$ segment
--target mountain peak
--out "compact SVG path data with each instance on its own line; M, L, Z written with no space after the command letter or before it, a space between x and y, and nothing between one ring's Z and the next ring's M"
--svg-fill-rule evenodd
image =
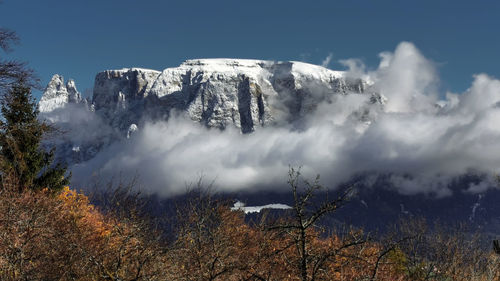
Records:
M60 93L65 86L64 83L64 77L58 74L54 74L51 79L46 88L45 92L49 93L48 94L52 93L55 94Z
M50 81L47 86L42 96L38 105L39 111L43 113L52 111L58 108L64 107L68 103L78 103L82 101L81 95L78 91L75 83L73 79L69 79L65 85L64 80L64 76L55 73Z

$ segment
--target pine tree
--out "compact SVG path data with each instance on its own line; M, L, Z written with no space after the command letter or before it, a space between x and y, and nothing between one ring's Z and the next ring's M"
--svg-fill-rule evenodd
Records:
M65 176L67 168L60 164L54 164L54 150L46 151L41 146L43 136L51 130L50 126L38 120L38 110L34 99L31 94L31 89L21 81L12 87L3 97L0 104L3 120L0 120L0 153L2 169L2 177L1 188L7 188L7 184L21 191L28 189L38 190L46 188L55 191L59 190L65 185L69 184L69 177Z

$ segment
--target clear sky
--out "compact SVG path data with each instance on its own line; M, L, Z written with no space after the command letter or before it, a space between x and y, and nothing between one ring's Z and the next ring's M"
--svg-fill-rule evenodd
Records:
M331 53L333 58L330 68L339 69L338 59L361 58L369 67L377 67L379 52L393 50L400 41L412 41L425 56L437 63L442 81L442 90L461 92L468 88L475 73L486 73L500 78L500 1L431 1L373 0L307 1L289 0L285 1L259 0L248 1L232 0L223 1L97 0L4 0L0 6L0 26L12 29L21 37L21 44L8 56L27 61L37 72L45 85L53 74L58 73L67 78L74 78L80 91L92 88L95 74L102 70L136 66L160 70L178 65L186 59L223 57L280 60L299 60L319 65Z

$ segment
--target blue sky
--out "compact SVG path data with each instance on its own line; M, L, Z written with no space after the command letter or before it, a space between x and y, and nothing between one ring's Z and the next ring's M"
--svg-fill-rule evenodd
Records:
M136 66L160 70L180 64L184 59L218 57L247 58L278 60L298 60L319 64L331 53L333 58L330 68L339 69L338 59L360 58L372 69L378 65L378 53L393 50L400 41L412 41L426 57L437 63L441 78L442 90L461 92L469 88L474 73L487 73L495 77L500 77L499 57L500 43L500 1L356 1L293 1L236 1L87 0L83 1L53 0L4 0L0 6L0 26L15 30L21 38L21 44L8 56L27 61L37 72L45 85L54 73L62 74L66 78L74 78L80 91L92 88L95 74L101 70Z

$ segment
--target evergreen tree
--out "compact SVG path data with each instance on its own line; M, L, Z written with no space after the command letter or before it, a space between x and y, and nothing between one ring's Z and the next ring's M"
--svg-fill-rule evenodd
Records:
M50 126L38 120L38 110L34 98L32 97L30 88L21 81L10 89L3 97L1 101L1 111L3 119L0 122L0 153L2 169L2 188L7 188L7 184L17 188L20 191L27 189L39 190L45 188L55 191L59 190L65 185L69 184L69 177L65 176L66 172L66 168L60 164L54 164L54 150L46 151L41 146L43 136L51 130Z

